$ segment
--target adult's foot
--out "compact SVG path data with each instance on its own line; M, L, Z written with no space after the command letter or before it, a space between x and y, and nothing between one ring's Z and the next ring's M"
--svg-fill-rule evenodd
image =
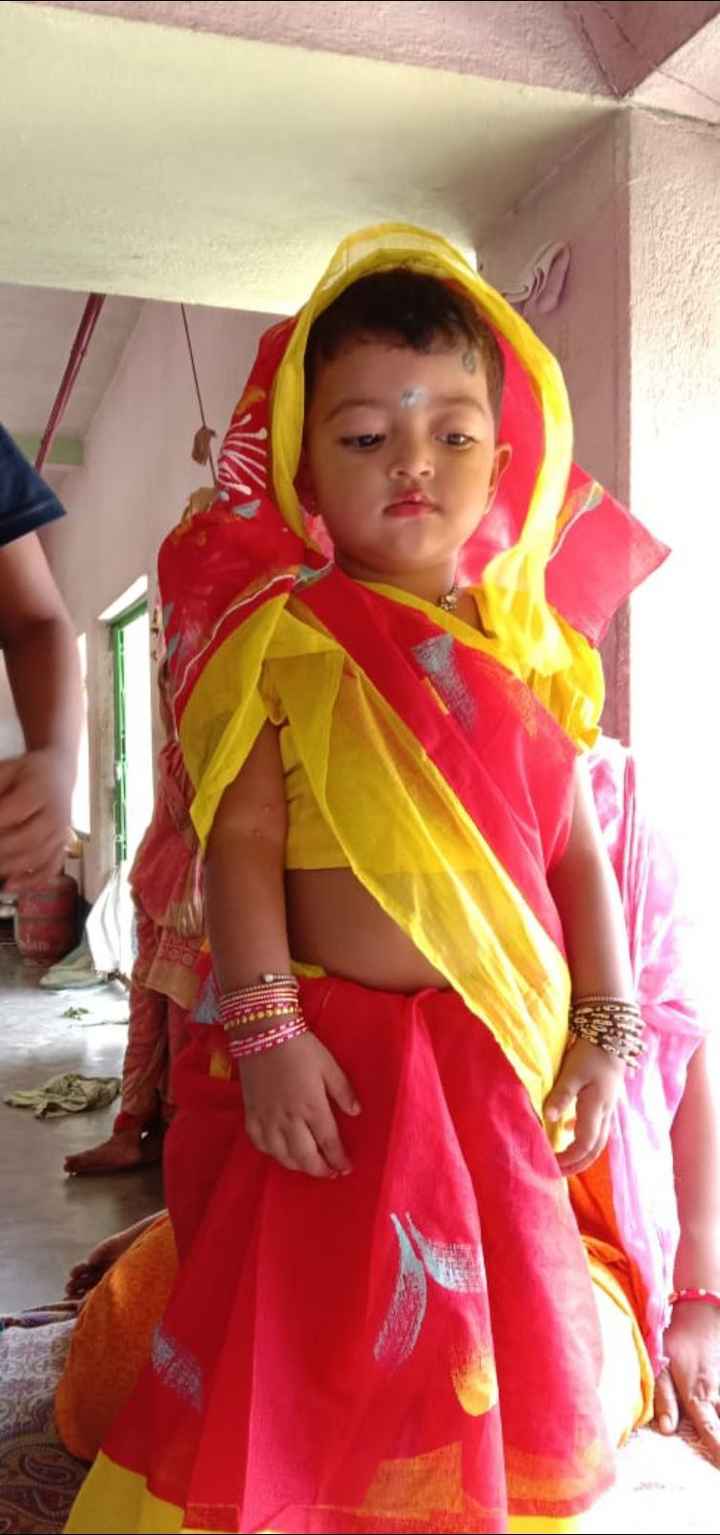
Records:
M115 1132L108 1140L86 1151L66 1157L63 1167L67 1173L75 1175L100 1175L131 1170L161 1161L162 1154L163 1130L154 1128L143 1132L135 1128Z

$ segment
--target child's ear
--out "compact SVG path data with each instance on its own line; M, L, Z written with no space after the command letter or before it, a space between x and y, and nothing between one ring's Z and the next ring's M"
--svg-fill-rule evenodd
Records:
M513 450L511 444L503 443L496 447L492 472L488 492L488 503L494 497L501 479L509 466L513 455Z

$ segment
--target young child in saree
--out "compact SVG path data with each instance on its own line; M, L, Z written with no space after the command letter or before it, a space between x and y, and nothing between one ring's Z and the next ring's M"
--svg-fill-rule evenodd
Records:
M622 899L637 994L643 1018L645 1050L613 1126L607 1148L586 1177L571 1180L570 1189L586 1251L593 1251L602 1237L604 1265L621 1274L632 1309L643 1315L642 1299L634 1291L622 1253L611 1240L613 1220L603 1198L611 1173L624 1163L639 1181L651 1177L654 1217L644 1258L648 1292L660 1301L698 1276L720 1281L720 1097L710 1049L693 995L691 930L679 872L647 803L647 784L639 783L634 757L616 741L602 736L588 757L594 801ZM70 1273L66 1294L81 1306L55 1400L55 1422L66 1449L91 1462L150 1359L153 1335L169 1299L178 1267L168 1212L159 1212L101 1241ZM655 1420L662 1433L674 1433L683 1417L692 1425L705 1450L720 1470L720 1311L709 1304L678 1303L661 1342L668 1362L655 1381ZM619 1361L611 1345L600 1384L603 1404ZM617 1378L614 1393L624 1402L621 1426L627 1426L627 1383Z
M442 239L398 225L347 241L299 318L270 331L225 441L214 506L167 541L159 562L179 734L195 794L192 817L206 850L206 895L211 957L192 1036L174 1074L178 1111L168 1139L165 1179L181 1269L144 1378L111 1432L71 1516L69 1530L569 1530L612 1478L611 1443L649 1415L664 1301L645 1331L650 1357L611 1259L619 1249L598 1238L588 1264L563 1176L589 1170L603 1149L641 1038L619 893L605 852L578 750L594 741L603 696L596 642L615 607L664 554L618 506L570 467L570 416L558 366L519 318ZM602 1422L602 1333L621 1337L623 1393L612 1424ZM575 1105L570 1141L556 1158L550 1137ZM642 1287L641 1265L628 1255L629 1284Z

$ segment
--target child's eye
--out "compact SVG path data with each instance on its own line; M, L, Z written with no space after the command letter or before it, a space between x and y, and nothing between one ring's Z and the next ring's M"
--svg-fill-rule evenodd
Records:
M368 450L374 448L384 441L384 436L381 434L359 434L361 435L341 437L340 441L342 445L363 450Z
M445 433L442 439L448 446L462 448L472 445L476 440L468 434L457 432Z

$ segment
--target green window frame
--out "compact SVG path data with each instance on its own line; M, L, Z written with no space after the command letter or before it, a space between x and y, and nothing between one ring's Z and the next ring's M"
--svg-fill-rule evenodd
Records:
M110 622L110 639L113 663L114 716L114 841L116 865L124 861L128 851L127 828L127 761L125 683L125 633L129 625L148 612L147 598L142 598Z

